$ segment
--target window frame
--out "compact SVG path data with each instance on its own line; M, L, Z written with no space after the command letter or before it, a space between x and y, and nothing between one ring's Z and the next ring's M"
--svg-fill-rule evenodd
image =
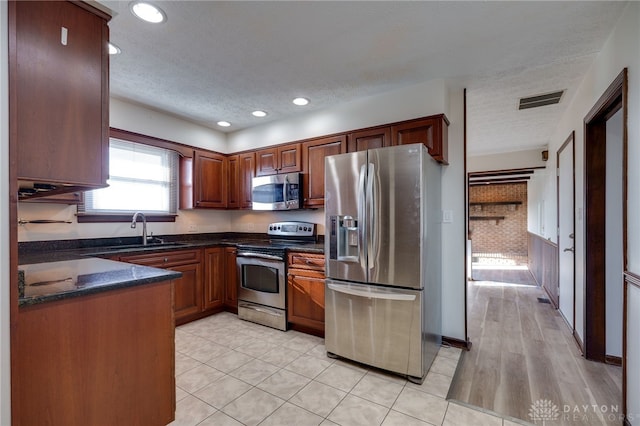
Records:
M109 138L119 139L125 141L133 142L171 150L177 153L179 157L193 157L193 148L186 145L150 136L110 127ZM116 213L78 213L76 214L78 223L102 223L125 222L131 222L132 214ZM150 213L145 215L147 222L175 222L176 218L179 214L156 214ZM180 172L178 169L178 191L180 191ZM179 193L177 198L179 199Z

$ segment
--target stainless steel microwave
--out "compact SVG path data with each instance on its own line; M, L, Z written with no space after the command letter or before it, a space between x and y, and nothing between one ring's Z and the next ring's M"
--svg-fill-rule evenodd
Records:
M302 173L290 173L288 174L283 174L255 177L252 180L252 210L292 210L302 208Z

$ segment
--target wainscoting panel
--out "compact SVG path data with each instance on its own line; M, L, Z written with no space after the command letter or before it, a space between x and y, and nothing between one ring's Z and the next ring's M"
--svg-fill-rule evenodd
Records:
M558 249L556 244L538 235L528 232L528 248L529 268L538 285L542 287L548 295L552 304L557 308L559 303L558 292Z

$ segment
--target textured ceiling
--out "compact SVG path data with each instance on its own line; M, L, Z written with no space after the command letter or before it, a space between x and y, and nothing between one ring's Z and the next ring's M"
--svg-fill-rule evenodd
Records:
M596 53L600 50L625 6L619 2L338 2L322 1L266 2L157 1L169 17L166 23L158 25L144 23L131 15L128 1L99 1L115 13L110 23L111 41L122 49L122 54L111 57L110 83L112 96L144 105L226 132L230 132L437 78L445 78L468 89L468 150L471 154L534 148L546 145L557 121ZM517 111L518 98L560 89L568 89L560 104L524 111ZM311 104L301 109L290 102L296 95L311 98ZM265 119L254 118L250 112L261 108L269 113ZM219 120L231 121L232 127L224 129L214 124Z

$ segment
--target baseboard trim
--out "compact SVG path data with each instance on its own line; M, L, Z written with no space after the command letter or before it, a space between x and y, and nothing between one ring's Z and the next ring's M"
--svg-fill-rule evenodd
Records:
M617 366L622 366L622 357L607 355L605 355L605 363Z
M585 352L584 349L584 345L580 337L574 329L573 334L574 339L582 355L583 353L583 356Z
M467 350L467 351L471 349L472 343L470 340L463 340L445 336L442 336L442 342L451 346L454 347L462 349Z

